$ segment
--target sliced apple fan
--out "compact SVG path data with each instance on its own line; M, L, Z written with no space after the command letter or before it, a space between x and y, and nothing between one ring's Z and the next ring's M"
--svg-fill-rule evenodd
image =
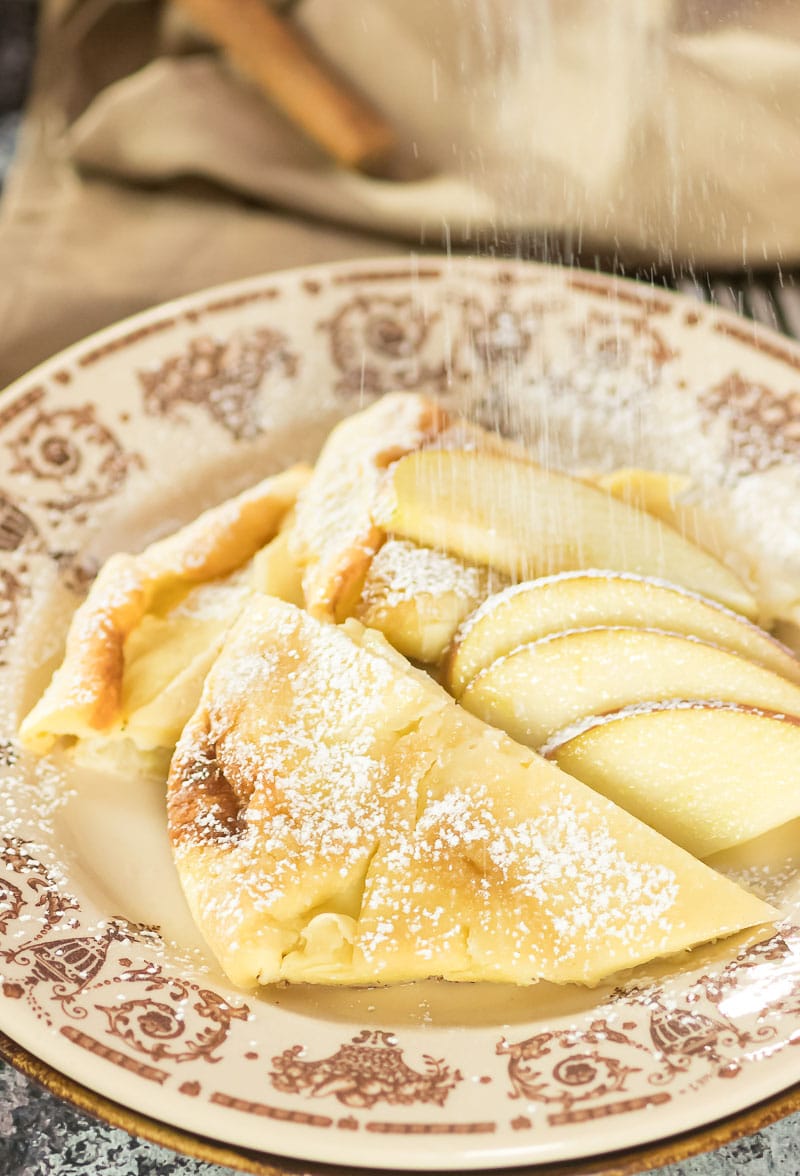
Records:
M757 602L731 569L662 521L577 478L538 466L534 462L489 452L427 449L408 454L393 465L381 489L373 514L376 523L394 534L494 568L518 580L581 568L606 568L669 579L751 617L757 614Z
M655 629L697 638L743 656L800 685L800 660L759 626L719 604L673 584L629 573L598 570L576 570L517 584L493 596L471 614L456 635L444 664L445 683L457 699L480 671L518 647L565 630L614 626Z
M645 700L700 699L732 702L800 715L800 686L747 659L691 637L645 628L603 626L557 633L518 647L483 670L466 686L460 701L464 707L521 742L537 749L561 728L587 716L602 715Z
M323 623L289 604L255 596L237 620L205 683L201 703L179 741L168 783L169 828L179 874L193 915L229 977L240 985L286 980L349 984L404 981L436 975L453 980L596 982L614 972L774 918L774 911L581 783L462 710L435 682L406 663L379 635L350 620L342 628Z

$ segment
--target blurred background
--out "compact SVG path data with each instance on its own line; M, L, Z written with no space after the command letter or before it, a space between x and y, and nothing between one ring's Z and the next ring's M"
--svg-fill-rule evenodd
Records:
M0 186L10 164L21 120L21 114L28 87L33 58L35 29L37 10L37 0L5 0L0 7Z
M6 170L16 133L16 150L0 211L1 386L71 341L148 305L219 282L292 265L364 255L446 250L543 258L632 274L714 299L792 334L800 329L793 270L800 262L800 6L793 0L572 0L380 0L332 5L325 0L253 0L41 0L0 0L0 157ZM30 47L38 14L35 83L29 81ZM19 108L29 87L28 114L18 135Z

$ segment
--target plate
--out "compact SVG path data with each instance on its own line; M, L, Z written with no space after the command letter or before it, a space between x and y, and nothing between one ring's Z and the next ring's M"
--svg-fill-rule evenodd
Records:
M247 281L181 300L111 328L53 359L7 391L0 402L0 765L0 978L0 1029L39 1063L143 1118L217 1142L226 1154L261 1152L350 1166L461 1170L579 1160L699 1129L787 1090L800 1076L800 826L796 823L724 859L723 868L777 902L785 918L775 928L707 947L592 991L543 985L522 989L431 982L384 989L283 988L241 993L227 983L194 930L177 884L166 839L163 787L29 758L14 741L17 722L36 697L57 659L71 611L100 563L112 550L137 548L268 472L315 454L333 422L391 389L426 389L465 411L526 435L535 451L576 468L639 464L691 473L707 501L726 508L744 552L758 560L763 581L777 599L800 593L800 348L741 320L682 298L597 275L519 263L411 260L318 267Z

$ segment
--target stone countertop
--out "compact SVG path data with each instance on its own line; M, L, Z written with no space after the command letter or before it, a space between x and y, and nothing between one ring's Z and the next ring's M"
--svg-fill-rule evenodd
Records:
M81 1113L34 1084L12 1068L0 1062L0 1172L5 1176L79 1176L98 1172L106 1176L230 1176L231 1169L194 1160L132 1137ZM792 1176L800 1171L800 1115L795 1115L757 1134L743 1138L714 1153L699 1156L680 1164L657 1170L664 1176Z

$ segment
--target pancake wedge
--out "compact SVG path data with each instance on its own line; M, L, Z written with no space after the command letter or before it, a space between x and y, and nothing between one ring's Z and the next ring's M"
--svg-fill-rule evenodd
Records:
M729 701L792 714L800 718L800 686L733 653L689 637L646 628L598 627L556 633L519 647L484 669L470 682L460 698L462 706L527 745L538 749L556 731L586 716L601 714L637 703L670 699L699 699Z
M757 614L757 603L732 569L653 516L585 482L526 460L488 452L447 450L411 452L390 468L373 516L376 524L404 538L442 549L467 560L490 565L516 580L583 568L605 568L664 578L718 601L749 617Z
M737 653L800 685L800 661L790 650L745 617L671 583L635 575L599 570L588 570L563 573L515 585L487 599L460 627L444 660L444 682L458 699L468 683L477 673L518 646L535 641L549 634L573 629L603 626L647 627L695 637Z
M460 624L491 591L502 585L503 578L489 569L476 567L441 552L405 541L389 538L372 560L355 614L366 626L379 630L397 650L413 660L430 664L438 664Z
M306 609L323 620L342 620L353 612L371 561L386 536L373 520L372 510L378 490L391 463L433 439L451 424L448 417L430 398L412 393L388 394L360 413L345 418L332 430L319 455L310 481L300 497L290 541L290 552L301 568Z
M732 703L673 701L625 708L554 735L543 751L560 766L700 858L746 841L800 816L800 719Z
M295 466L262 482L203 514L180 530L134 555L118 553L105 563L74 617L68 631L64 658L44 694L20 726L22 743L39 754L48 752L60 737L82 740L121 732L134 710L152 701L170 680L171 668L200 683L215 652L213 644L237 613L242 597L238 590L221 582L242 567L276 532L310 474L307 466ZM169 731L180 728L196 704L197 694L175 691L172 698L188 698L188 710L164 716ZM191 596L193 589L213 582L219 590ZM126 680L126 669L139 661L136 684ZM197 655L207 657L202 672L192 664ZM154 678L147 683L147 664Z
M302 570L291 554L291 531L294 524L295 512L294 508L287 513L276 536L254 556L250 569L249 582L254 589L261 592L295 604L301 608L304 603L304 596L302 584Z
M330 984L389 983L432 976L529 984L537 979L592 984L620 970L774 918L775 911L566 774L464 711L430 678L409 666L379 635L350 620L343 628L320 622L290 605L267 597L253 597L233 627L204 685L201 702L178 743L168 782L168 819L176 866L194 918L231 980L242 986L286 980Z
M520 458L525 452L520 445L467 420L449 415L431 398L418 393L398 392L387 394L366 409L341 421L331 432L317 460L311 481L301 495L289 540L290 554L301 568L305 606L311 614L325 620L340 622L355 613L372 560L386 538L386 529L375 523L374 508L390 469L401 457L421 449L456 449Z

